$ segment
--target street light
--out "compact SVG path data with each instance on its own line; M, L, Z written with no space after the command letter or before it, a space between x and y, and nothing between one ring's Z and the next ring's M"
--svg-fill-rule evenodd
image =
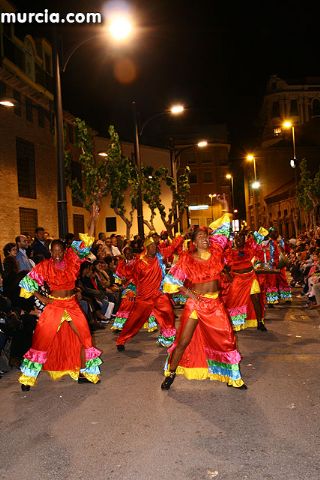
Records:
M231 189L232 203L231 201L232 205L232 211L234 208L234 190L233 179L233 175L229 173L227 173L225 177L227 180L231 180Z
M57 196L58 212L59 237L64 238L68 230L68 225L67 206L64 161L63 109L62 104L61 79L60 66L60 57L56 32L54 32L53 45L53 56L54 78L55 87L54 104L56 132L57 166L57 174L58 192ZM109 21L109 30L111 35L115 40L122 41L128 37L133 29L129 28L124 28L124 22L120 23L120 14ZM71 58L80 47L91 40L101 36L100 34L88 38L77 44L70 52L62 66L62 70L64 73ZM128 23L128 15L125 15L126 20Z
M213 208L213 199L217 197L217 194L211 194L211 193L208 195L210 199L211 211L211 217L212 221L214 221Z
M292 168L296 168L297 164L296 150L295 137L295 131L293 123L289 120L285 120L282 124L282 128L286 130L290 130L291 129L292 134L293 154L293 159L290 160L290 165Z
M136 103L132 102L133 115L134 129L134 150L136 166L138 173L138 181L137 204L137 213L138 229L138 233L141 239L145 238L144 237L144 229L143 206L143 202L141 186L141 171L142 165L140 151L140 140L145 128L150 122L159 117L167 114L178 115L184 112L184 107L180 104L173 105L168 109L162 112L157 113L145 120L140 129L138 125L138 116L137 112ZM170 150L171 173L173 173L173 169L171 157L171 148Z
M208 140L203 139L195 144L187 145L177 150L176 150L173 138L170 138L170 155L171 175L174 179L176 189L177 191L177 167L178 159L183 152L190 149L197 147L201 149L208 146ZM186 211L187 213L187 221L188 227L190 226L189 209L188 207ZM175 221L178 217L177 210L177 205L174 214ZM175 225L174 229L174 233L177 233L177 229Z
M251 153L250 153L246 155L246 160L249 162L253 162L254 180L251 184L251 187L253 191L253 203L254 217L255 227L258 228L258 217L257 206L256 195L256 191L260 189L261 185L260 181L258 180L257 179L256 164L255 155Z
M11 108L16 106L17 105L17 101L13 98L9 97L2 97L0 100L0 105L6 108Z

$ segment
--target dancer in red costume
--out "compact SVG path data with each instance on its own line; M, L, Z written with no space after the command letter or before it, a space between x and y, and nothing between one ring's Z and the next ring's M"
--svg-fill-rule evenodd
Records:
M137 294L134 307L129 317L116 341L118 351L125 351L125 343L137 334L148 318L152 310L161 329L158 339L159 344L166 347L170 346L174 341L176 332L175 327L175 318L172 303L168 295L164 294L161 290L161 286L165 273L165 266L163 261L163 257L157 250L157 245L154 240L153 236L146 238L145 245L146 250L135 263L133 270L133 281L136 286ZM166 255L171 255L175 248L178 248L183 241L183 237L177 237L166 251Z
M199 380L208 379L225 382L230 386L242 389L247 389L240 375L239 363L241 358L236 346L236 340L228 314L219 296L218 285L221 273L224 267L224 250L227 244L230 231L230 215L226 213L222 217L210 225L213 231L210 240L206 228L197 229L192 235L193 251L187 251L182 253L178 261L170 270L164 281L164 292L173 293L182 289L188 298L182 314L180 327L173 347L169 349L170 355L165 371L166 377L160 388L168 390L175 379L176 374L183 374L186 378ZM229 209L225 197L219 198L225 213Z
M96 384L99 380L99 366L102 362L99 357L101 352L93 346L88 323L75 297L74 289L81 262L90 252L90 248L94 240L93 234L95 222L98 216L98 208L94 205L92 210L89 234L80 234L81 241L74 241L69 249L65 249L64 243L59 240L54 240L51 245L51 258L43 261L33 268L21 282L21 296L27 298L33 295L46 305L39 319L34 334L31 348L24 356L21 368L22 373L19 379L23 391L28 390L35 385L38 375L42 369L48 371L52 379L56 380L67 374L80 383L91 382ZM42 296L38 291L45 283L50 289L49 297Z
M123 249L124 258L119 261L116 272L116 281L118 279L123 289L121 303L118 310L113 324L111 328L114 332L120 332L123 328L132 310L133 310L136 296L136 288L133 282L133 270L137 257L135 256L131 247L128 246ZM144 328L150 333L158 329L157 324L152 312L144 326Z
M265 257L264 261L270 270L277 269L281 271L278 273L266 275L261 278L261 282L263 282L266 293L266 302L269 307L279 303L280 299L287 303L291 303L292 299L291 289L286 278L286 267L281 265L281 257L284 253L284 243L282 239L278 240L279 234L275 228L271 227L269 230L269 239L264 246Z
M231 282L227 287L223 295L223 299L230 316L234 330L237 331L248 328L254 327L262 331L267 331L263 319L263 311L261 307L261 292L257 276L254 270L252 262L261 249L252 237L246 240L244 232L241 232L234 238L235 248L228 248L225 253L227 265L230 268Z

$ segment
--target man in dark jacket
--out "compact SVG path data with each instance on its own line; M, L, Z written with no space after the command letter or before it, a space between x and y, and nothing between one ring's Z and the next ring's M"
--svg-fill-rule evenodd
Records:
M41 255L48 260L51 256L50 252L47 246L46 245L44 236L45 232L44 228L42 227L37 227L35 230L35 238L32 244L31 248L32 252L32 257L33 257Z

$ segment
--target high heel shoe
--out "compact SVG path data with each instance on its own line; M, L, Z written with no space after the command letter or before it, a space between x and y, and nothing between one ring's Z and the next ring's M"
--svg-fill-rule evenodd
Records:
M263 322L258 322L257 329L258 330L267 332L265 331L268 331Z
M163 381L161 385L161 389L165 390L169 390L172 384L173 383L176 376L176 373L174 372L170 372L170 375L166 377L164 381Z

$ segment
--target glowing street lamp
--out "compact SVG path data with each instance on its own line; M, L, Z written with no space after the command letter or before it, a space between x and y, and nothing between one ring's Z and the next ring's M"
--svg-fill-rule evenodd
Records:
M233 179L233 175L231 173L227 173L225 177L227 180L231 180L231 188L232 204L232 211L234 208L234 190Z
M290 165L292 168L296 168L297 164L296 152L295 135L295 131L293 123L289 120L285 120L282 124L282 128L286 130L290 130L291 129L292 134L293 154L293 159L290 160Z
M253 162L254 176L254 181L257 181L256 169L256 165L255 156L252 154L247 154L246 156L246 160L249 162Z
M200 148L204 148L208 146L208 141L206 140L202 140L198 142L197 145Z
M251 184L252 189L257 190L261 187L261 183L257 180L255 181Z
M184 112L184 106L181 104L174 104L176 105L172 105L169 110L170 110L171 114L176 115L178 115Z
M131 36L133 32L133 24L132 20L129 16L121 14L116 15L112 16L108 25L108 30L112 39L118 42L122 42L127 40Z
M3 98L0 98L0 105L7 108L11 108L16 106L17 105L17 101L15 99L7 97Z
M140 151L140 139L146 126L152 121L157 118L163 115L171 114L176 116L182 114L184 111L184 106L180 104L173 105L168 109L162 112L159 112L151 116L144 122L139 129L138 122L138 115L136 106L136 102L132 102L133 115L134 127L134 133L135 139L134 146L136 166L139 173L139 177L140 179L142 165ZM143 206L143 200L142 195L141 186L139 183L138 194L137 209L138 231L140 238L144 238L144 229ZM176 184L176 177L174 173L172 148L170 150L171 172Z

